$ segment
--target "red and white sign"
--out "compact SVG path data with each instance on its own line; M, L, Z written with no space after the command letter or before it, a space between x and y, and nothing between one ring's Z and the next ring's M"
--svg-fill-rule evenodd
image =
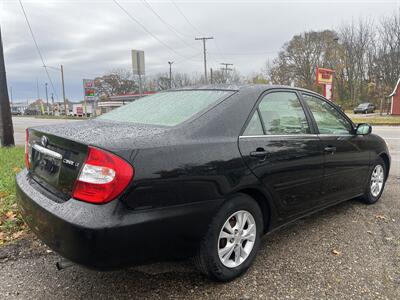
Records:
M335 71L331 69L321 68L317 67L316 70L316 83L319 84L323 85L323 93L325 97L329 100L333 100L333 93L332 88L333 90L333 79Z
M325 84L324 87L324 97L328 99L328 100L332 100L332 84Z
M322 68L317 67L316 72L316 80L317 84L330 84L330 86L333 82L333 78L334 70L330 69Z

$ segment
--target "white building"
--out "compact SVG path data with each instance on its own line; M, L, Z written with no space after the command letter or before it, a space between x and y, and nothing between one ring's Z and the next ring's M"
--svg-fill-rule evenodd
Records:
M142 94L131 94L119 95L111 96L109 97L109 101L102 101L98 102L98 107L100 110L101 114L106 113L114 109L129 103L144 96L150 95L156 93L154 92L145 92L141 95Z

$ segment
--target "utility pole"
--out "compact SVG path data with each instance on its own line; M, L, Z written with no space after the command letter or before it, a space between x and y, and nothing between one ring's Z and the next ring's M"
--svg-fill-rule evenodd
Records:
M10 88L10 99L11 111L13 107L13 89L11 85Z
M231 63L220 63L220 65L224 65L225 67L226 68L222 68L225 72L225 83L227 82L228 76L228 71L232 71L234 69L230 68L229 67L229 66L233 66L233 64Z
M214 38L212 37L203 37L199 38L195 38L195 40L202 40L203 42L203 47L204 63L204 78L206 84L208 82L207 77L207 73L206 56L206 40L209 40Z
M213 70L214 69L210 68L210 84L213 84Z
M0 29L0 146L13 146L14 144L13 127L9 100L8 93L6 74L4 59L3 47L1 33L1 27Z
M52 102L52 114L54 117L55 113L54 108L55 110L54 101L54 95L52 92L51 96Z
M65 89L64 76L63 65L61 65L61 71L62 87L63 99L64 103L65 117L67 117L67 106L65 94Z
M168 61L169 67L169 88L172 89L172 64L175 62L173 61Z
M49 114L49 103L48 94L48 90L47 86L48 88L48 83L45 83L45 87L46 101L46 109L48 116Z

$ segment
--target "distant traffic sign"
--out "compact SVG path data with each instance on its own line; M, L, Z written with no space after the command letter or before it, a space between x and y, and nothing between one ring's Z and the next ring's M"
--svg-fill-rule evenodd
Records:
M132 66L133 74L136 75L145 75L145 64L144 51L140 50L132 50Z

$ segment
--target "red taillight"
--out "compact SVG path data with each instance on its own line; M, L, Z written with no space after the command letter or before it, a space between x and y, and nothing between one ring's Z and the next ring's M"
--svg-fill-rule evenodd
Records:
M30 167L30 161L29 144L29 132L28 128L26 128L26 132L25 147L25 165L28 170Z
M122 193L134 176L134 170L132 166L124 160L117 156L106 151L91 147L89 147L88 156L82 168L79 176L75 183L73 191L73 198L92 203L102 204L112 200Z

